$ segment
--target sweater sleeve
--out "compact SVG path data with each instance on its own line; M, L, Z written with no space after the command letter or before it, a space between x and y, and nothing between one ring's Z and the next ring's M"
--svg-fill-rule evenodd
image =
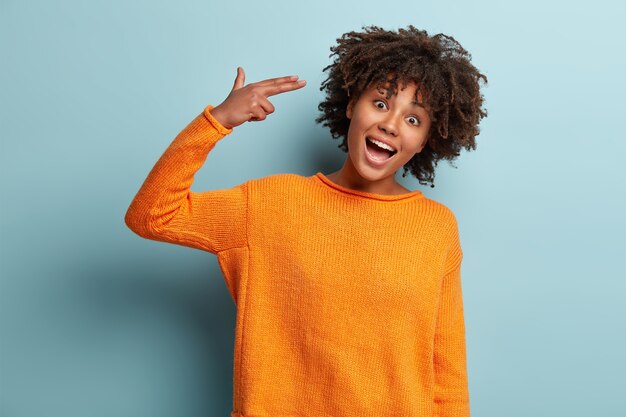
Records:
M434 345L435 397L434 395L435 417L470 417L470 411L468 381L466 363L465 327L464 320L461 277L461 269L462 253L455 220L453 229L452 244L448 256L448 260L442 282Z
M134 232L144 238L177 244L207 251L215 254L223 250L247 245L246 213L247 205L247 182L229 189L201 192L190 191L195 174L201 167L217 142L232 131L222 126L209 112L213 108L210 104L179 133L154 166L128 208L125 217L126 224Z

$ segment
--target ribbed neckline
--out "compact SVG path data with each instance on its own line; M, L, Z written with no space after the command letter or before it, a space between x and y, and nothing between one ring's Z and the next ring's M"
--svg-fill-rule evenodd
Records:
M384 201L395 201L415 199L423 197L422 191L417 190L404 194L394 195L386 195L350 189L335 183L329 179L326 175L318 171L313 178L320 179L321 183L340 193L362 198Z

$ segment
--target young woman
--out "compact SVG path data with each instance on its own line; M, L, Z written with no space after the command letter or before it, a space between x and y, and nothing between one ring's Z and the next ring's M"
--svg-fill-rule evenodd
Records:
M234 361L234 394L231 417L378 416L470 416L461 279L462 253L455 216L446 206L400 185L394 177L401 167L424 184L433 182L437 161L457 158L461 149L474 150L479 121L486 115L479 83L487 80L470 62L470 56L450 35L430 35L412 26L392 32L374 26L344 34L331 50L335 57L322 88L326 93L318 120L330 129L333 138L343 138L339 146L348 155L340 170L327 175L320 172L307 177L294 174L279 174L252 180L229 189L197 192L190 191L194 176L216 144L244 122L263 120L275 110L268 97L301 88L306 84L293 75L248 84L240 67L230 95L216 107L209 105L180 132L153 168L127 211L126 224L140 236L215 253L237 310Z

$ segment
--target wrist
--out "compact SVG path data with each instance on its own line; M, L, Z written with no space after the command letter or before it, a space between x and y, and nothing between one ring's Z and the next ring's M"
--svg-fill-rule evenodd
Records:
M226 135L232 132L232 128L227 125L222 124L220 120L215 117L214 112L215 108L211 105L207 105L203 112L205 117L208 121L211 124L220 132L224 135ZM219 116L219 110L218 113Z
M223 127L228 130L232 130L234 126L230 125L226 120L225 116L221 110L220 106L219 106L212 108L208 111L213 118L214 119Z

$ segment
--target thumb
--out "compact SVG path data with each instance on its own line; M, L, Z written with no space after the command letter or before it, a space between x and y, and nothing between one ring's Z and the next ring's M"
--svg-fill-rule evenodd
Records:
M234 84L232 90L236 90L242 88L244 85L245 78L245 74L243 68L238 66L237 71L237 76L234 82Z

